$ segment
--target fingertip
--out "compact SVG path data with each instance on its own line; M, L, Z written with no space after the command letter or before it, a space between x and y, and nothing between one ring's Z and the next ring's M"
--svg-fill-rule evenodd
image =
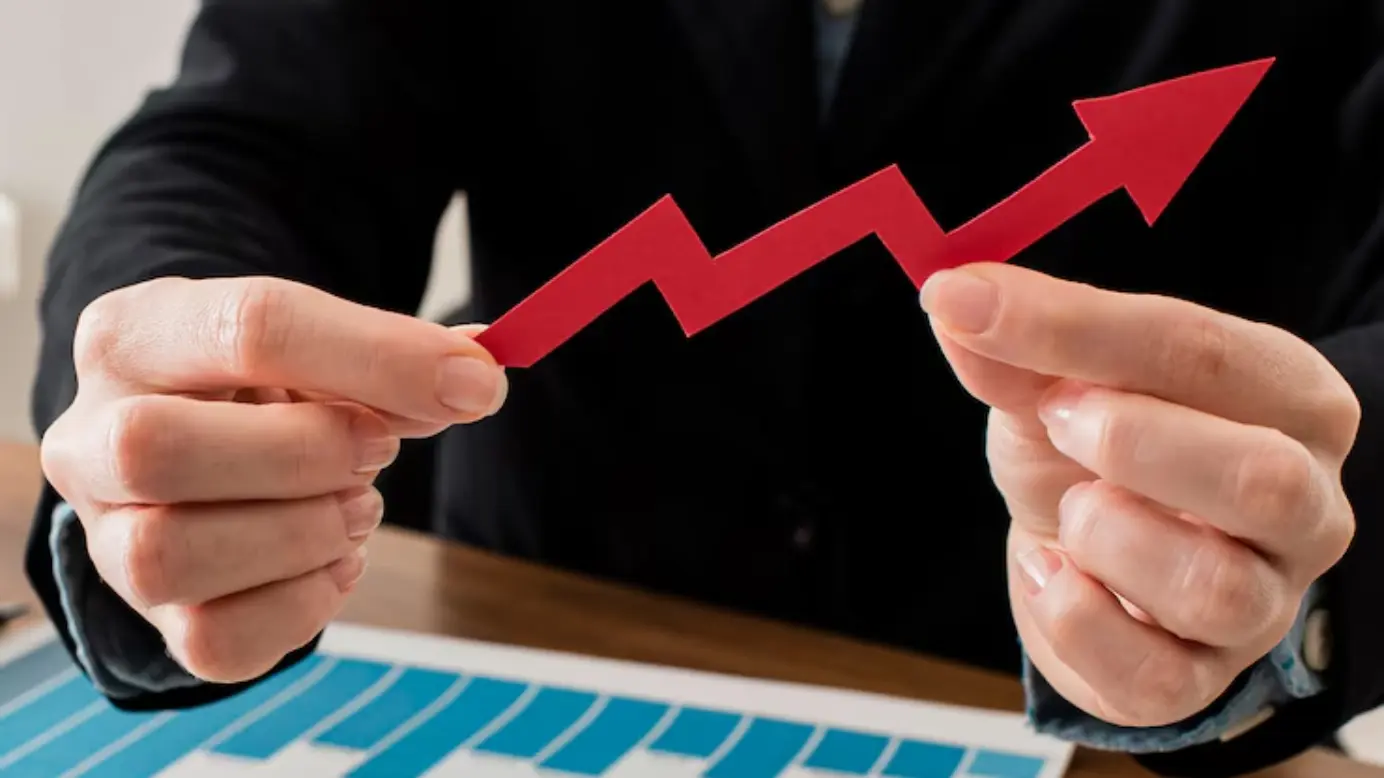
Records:
M452 355L443 359L438 368L437 383L437 397L443 406L462 416L457 422L473 421L487 416L494 412L503 401L508 389L508 381L505 371L491 360L481 359L471 355Z
M925 312L938 321L951 333L965 337L982 335L993 327L999 313L1001 303L999 286L984 275L956 269L935 273L925 282L921 295L921 303Z
M931 304L935 297L937 288L946 280L938 278L953 271L947 269L943 269L931 273L924 281L919 291L919 303L925 313L931 314Z
M480 341L480 336L490 328L490 324L478 323L459 324L448 328L449 333L461 336L466 345L465 355L475 356L494 368L498 369L503 377L506 370L506 365L500 363L496 356Z
M364 574L367 566L367 547L362 544L349 554L328 566L327 571L333 582L343 594L348 593L353 590Z
M510 384L507 375L501 367L499 372L494 401L486 416L494 416L503 406L507 399Z

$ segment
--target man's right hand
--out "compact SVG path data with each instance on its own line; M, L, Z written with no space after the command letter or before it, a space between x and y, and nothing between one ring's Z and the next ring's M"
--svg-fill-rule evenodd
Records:
M78 323L73 352L79 387L73 404L48 429L42 444L42 465L49 482L80 516L94 567L111 587L162 634L170 653L188 672L206 681L227 683L254 679L269 671L286 655L310 642L337 613L364 570L364 541L382 521L384 503L372 483L397 454L400 438L430 436L453 424L477 421L498 411L508 389L504 373L466 328L450 329L410 317L357 305L308 286L271 278L196 280L163 278L111 292L87 306Z

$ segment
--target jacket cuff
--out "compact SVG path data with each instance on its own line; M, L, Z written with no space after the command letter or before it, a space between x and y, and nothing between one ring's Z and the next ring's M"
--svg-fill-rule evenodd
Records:
M1321 661L1324 626L1319 615L1322 602L1320 581L1308 590L1291 631L1271 652L1245 671L1220 699L1195 716L1172 725L1144 728L1116 726L1099 720L1066 701L1045 680L1024 654L1023 677L1029 722L1038 732L1097 749L1139 754L1172 752L1208 743L1233 739L1271 718L1275 710L1292 701L1314 697L1326 689L1322 674L1312 668Z
M67 631L73 642L73 654L97 690L106 697L117 700L193 687L203 683L182 668L168 653L159 634L118 596L99 576L87 552L84 533L74 511L61 501L53 510L48 540L61 613Z

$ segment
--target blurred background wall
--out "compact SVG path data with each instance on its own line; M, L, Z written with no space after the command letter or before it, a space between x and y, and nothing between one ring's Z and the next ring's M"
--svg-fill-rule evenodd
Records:
M7 257L5 236L0 234L0 262L17 262L18 288L0 288L0 440L34 440L28 417L28 399L35 366L39 335L35 310L47 251L77 182L95 149L117 124L133 110L147 90L165 83L175 73L183 35L197 7L195 0L0 0L0 192L18 207L18 257ZM465 297L463 209L454 206L440 228L436 268L421 314L433 318ZM2 280L16 267L0 268Z

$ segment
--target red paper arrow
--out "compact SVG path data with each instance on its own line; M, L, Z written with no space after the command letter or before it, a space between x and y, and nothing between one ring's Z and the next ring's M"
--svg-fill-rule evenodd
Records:
M894 165L809 207L714 258L671 197L666 196L497 320L477 338L502 366L530 367L644 283L654 282L689 338L797 275L871 234L877 235L918 289L934 271L973 261L1005 262L1092 204L1123 187L1151 226L1260 82L1274 60L1270 58L1202 72L1110 96L1076 101L1073 105L1091 140L1008 198L950 233L945 233Z

